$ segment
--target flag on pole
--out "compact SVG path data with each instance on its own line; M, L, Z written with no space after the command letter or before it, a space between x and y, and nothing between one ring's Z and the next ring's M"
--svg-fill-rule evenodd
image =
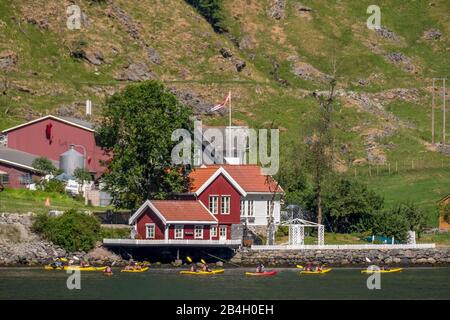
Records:
M227 96L224 100L224 101L216 105L210 109L210 112L213 112L218 110L222 108L230 101L231 97L231 91L230 91Z

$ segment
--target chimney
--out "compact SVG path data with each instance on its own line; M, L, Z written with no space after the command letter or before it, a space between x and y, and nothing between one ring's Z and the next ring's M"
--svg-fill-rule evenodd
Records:
M86 116L91 116L92 114L92 104L91 100L86 100Z

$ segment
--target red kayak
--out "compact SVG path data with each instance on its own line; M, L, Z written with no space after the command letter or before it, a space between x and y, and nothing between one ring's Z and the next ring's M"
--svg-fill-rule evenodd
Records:
M258 272L246 272L245 275L250 276L275 276L277 273L277 271L273 270L272 271Z

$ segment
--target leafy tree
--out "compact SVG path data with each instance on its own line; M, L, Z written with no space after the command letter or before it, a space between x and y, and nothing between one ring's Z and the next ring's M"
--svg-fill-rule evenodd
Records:
M59 171L58 170L48 158L44 157L38 157L40 158L35 158L32 162L32 167L46 174L55 174Z
M313 129L314 133L311 139L308 160L307 162L311 170L313 181L314 204L318 223L322 224L323 220L323 199L322 199L325 182L333 171L333 140L332 129L333 127L332 116L334 108L334 101L336 82L334 77L329 80L329 89L327 94L314 94L315 97L319 105L319 115Z
M72 209L65 212L62 216L56 217L50 217L45 214L38 215L33 224L33 230L41 234L47 239L69 251L88 251L94 247L101 234L100 222L95 217L80 212L74 209Z
M346 233L357 232L364 232L370 227L373 215L382 209L384 201L382 197L367 188L367 186L359 182L345 179L338 179L328 185L325 190L323 200L323 205L324 215L328 223L328 227L334 232Z
M114 156L108 165L108 169L104 176L106 190L110 192L115 206L132 209L138 207L147 199L160 199L165 198L172 194L184 191L189 183L187 177L189 168L185 166L173 166L171 159L171 150L178 142L171 141L171 134L176 129L191 129L192 125L190 120L191 110L182 106L173 94L168 91L159 81L149 81L127 87L123 92L117 93L107 100L107 104L103 111L103 119L98 131L99 141L103 148L111 152Z
M426 225L426 216L423 210L420 209L415 203L411 202L406 202L398 204L398 210L402 210L408 222L410 231L415 231L419 237Z
M406 216L402 210L401 206L396 206L389 210L385 210L381 211L374 215L372 222L372 234L388 237L392 237L399 242L407 242L407 232L410 226Z

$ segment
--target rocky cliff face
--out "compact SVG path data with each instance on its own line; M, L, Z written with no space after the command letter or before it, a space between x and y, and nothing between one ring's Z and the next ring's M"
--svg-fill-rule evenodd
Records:
M110 263L122 264L122 259L118 256L99 246L87 253L83 252L69 252L43 239L38 235L32 232L31 228L34 214L32 213L25 214L5 213L0 213L0 266L12 266L16 265L35 266L47 264L55 259L59 257L64 257L71 258L75 256L82 260L88 261L94 264L101 264Z

